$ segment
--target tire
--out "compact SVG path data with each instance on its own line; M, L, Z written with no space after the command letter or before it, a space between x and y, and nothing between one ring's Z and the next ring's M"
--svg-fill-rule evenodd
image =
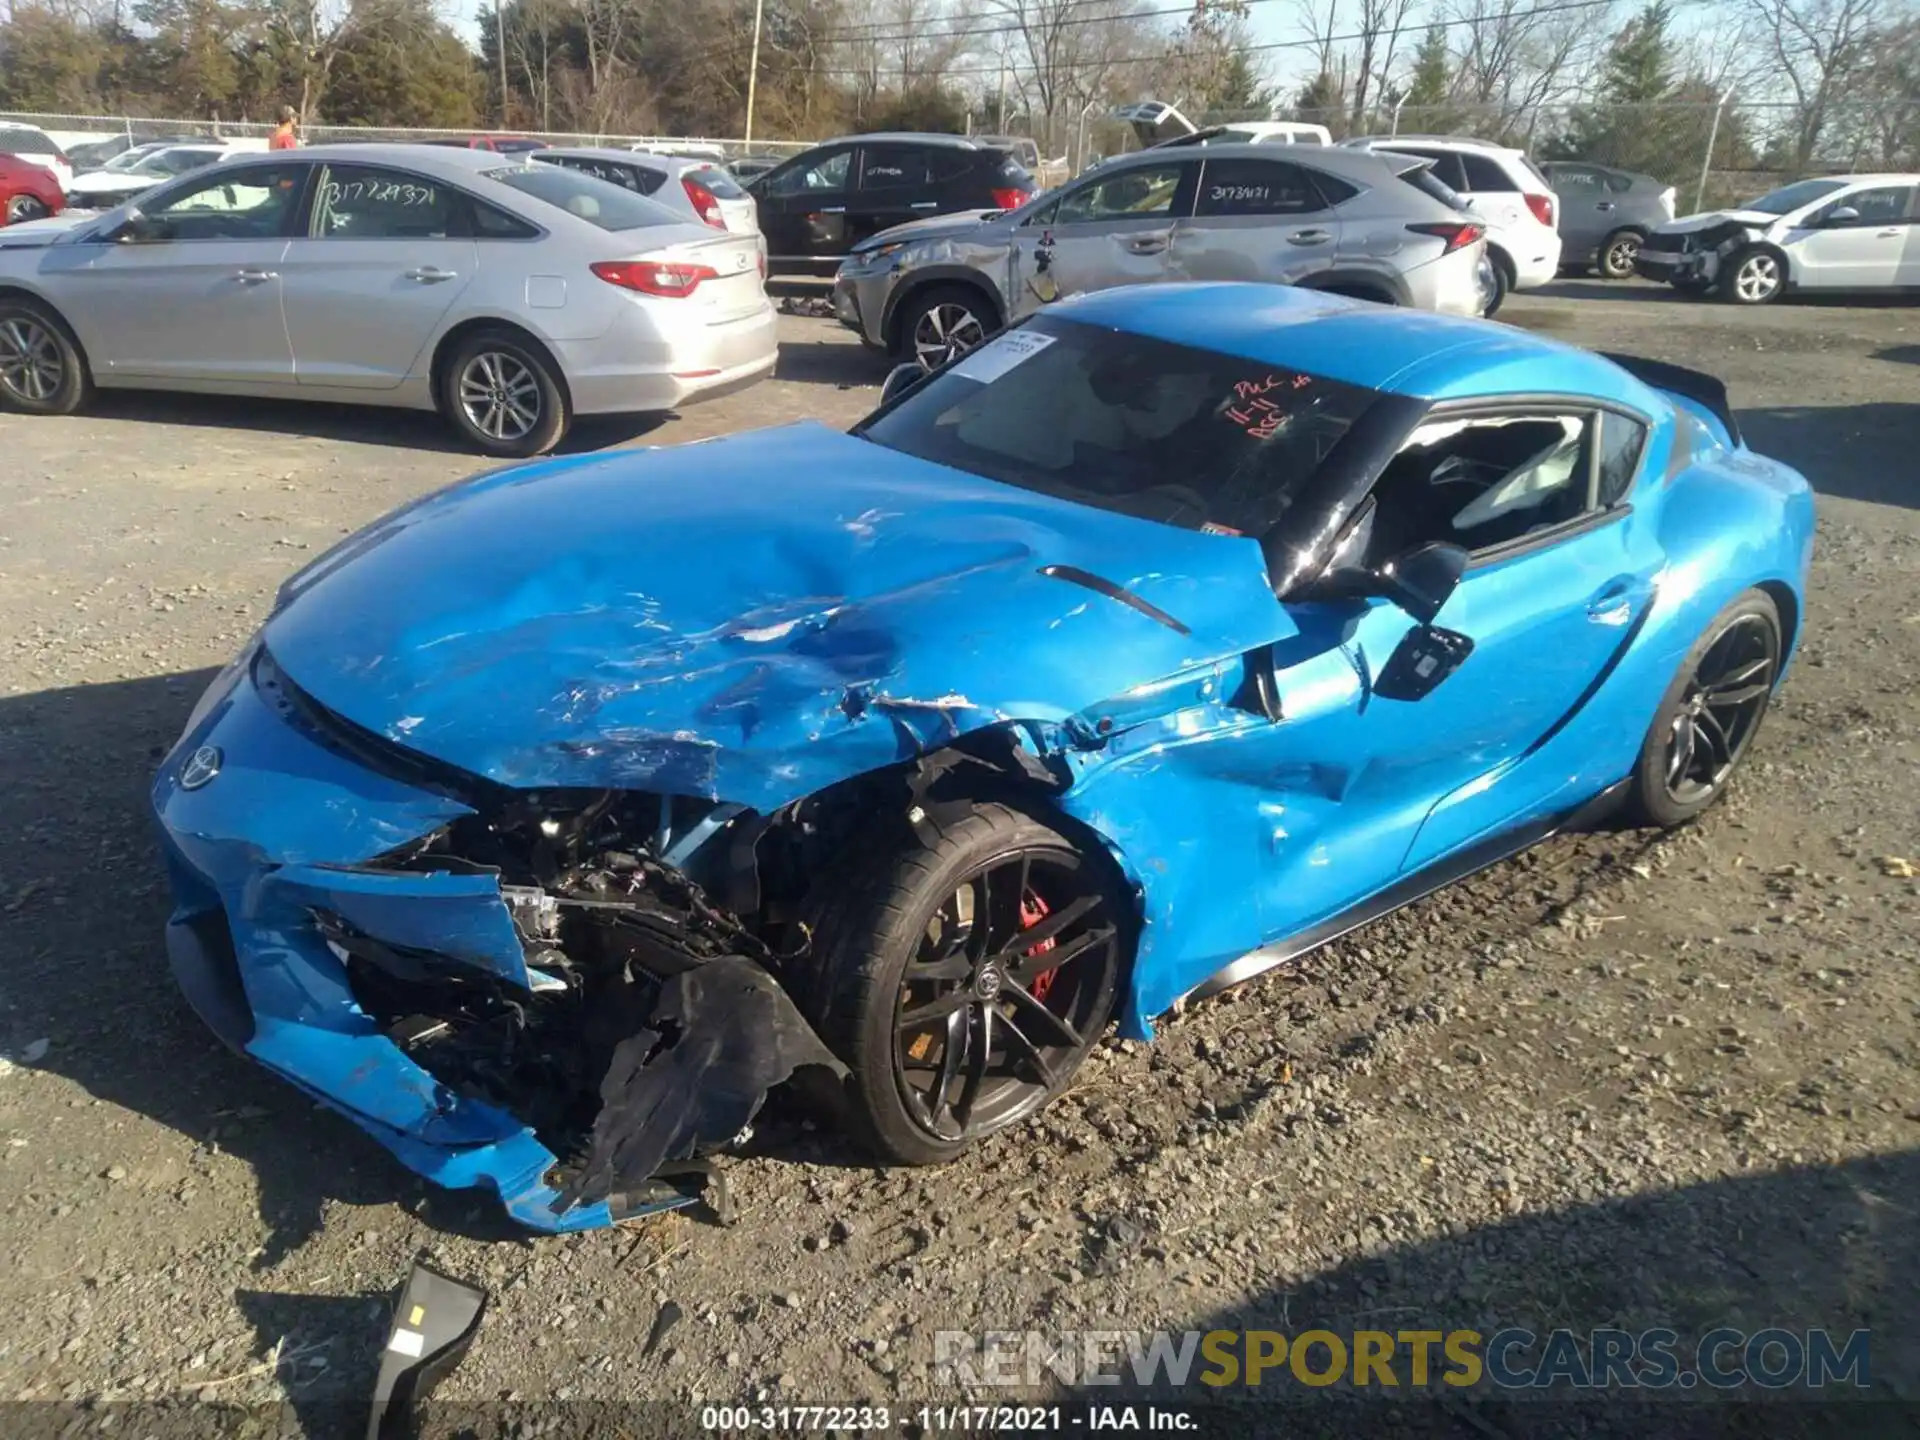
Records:
M978 291L963 285L936 285L910 298L900 318L897 347L902 360L917 363L927 372L977 347L1000 329L1001 323L997 309Z
M69 328L55 312L33 300L22 297L0 297L0 409L26 414L63 415L74 413L91 397L93 387L88 364Z
M1637 230L1621 229L1606 236L1597 252L1596 261L1599 274L1607 280L1623 280L1632 278L1635 273L1635 261L1644 237Z
M1746 590L1715 617L1685 657L1663 697L1634 768L1626 810L1642 823L1669 828L1691 821L1723 793L1759 729L1777 682L1782 653L1782 632L1777 604L1762 590ZM1741 698L1713 703L1712 695Z
M1063 1092L1111 1019L1131 932L1131 911L1107 856L1089 853L1044 819L1006 803L971 801L945 804L928 813L926 836L869 857L835 877L833 895L813 909L814 968L803 998L822 1036L852 1071L850 1110L861 1137L888 1162L916 1165L948 1162L985 1136L1033 1115ZM1043 940L1027 939L1052 926Z
M1734 304L1757 305L1771 303L1785 291L1788 269L1785 256L1771 246L1751 246L1736 254L1718 275L1719 292L1724 299Z
M1490 256L1494 282L1493 292L1486 308L1482 313L1483 318L1491 318L1497 314L1514 285L1514 277L1509 260L1500 252L1492 252Z
M7 204L4 221L0 223L10 225L45 218L51 213L46 205L32 195L20 194L12 197Z
M441 409L450 424L476 449L499 458L525 458L543 454L561 441L571 421L570 408L551 361L523 335L505 327L480 330L465 337L449 356L441 371Z

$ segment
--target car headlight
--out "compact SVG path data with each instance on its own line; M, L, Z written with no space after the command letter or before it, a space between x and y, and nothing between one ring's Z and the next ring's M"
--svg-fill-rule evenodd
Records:
M875 266L907 248L905 241L883 245L851 255L843 265L842 269L863 269Z

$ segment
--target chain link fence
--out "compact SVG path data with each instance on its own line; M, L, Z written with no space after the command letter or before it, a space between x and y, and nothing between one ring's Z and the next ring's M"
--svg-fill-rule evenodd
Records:
M301 131L302 143L357 142L426 142L442 140L464 140L477 135L499 133L540 140L555 146L631 148L637 146L716 148L729 159L750 154L784 156L805 149L810 142L748 140L730 137L672 136L518 130L500 133L483 129L424 129L315 125ZM277 128L270 122L196 120L144 117L12 112L0 111L0 122L32 125L59 138L84 136L103 139L119 135L135 142L176 138L209 139L266 139Z

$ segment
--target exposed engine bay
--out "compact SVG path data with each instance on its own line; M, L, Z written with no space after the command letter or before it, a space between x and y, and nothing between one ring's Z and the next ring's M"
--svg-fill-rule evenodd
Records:
M555 1213L604 1201L615 1219L675 1196L674 1182L703 1174L702 1158L744 1137L770 1090L793 1080L814 1108L834 1108L847 1072L803 1014L815 877L827 876L862 837L909 824L921 796L957 767L995 769L994 761L955 750L827 791L765 817L723 803L611 791L495 793L493 805L381 859L383 869L495 877L524 957L524 981L441 951L408 948L366 933L338 915L316 909L315 924L346 969L355 1000L405 1054L451 1090L514 1113L560 1160L546 1180L558 1193Z

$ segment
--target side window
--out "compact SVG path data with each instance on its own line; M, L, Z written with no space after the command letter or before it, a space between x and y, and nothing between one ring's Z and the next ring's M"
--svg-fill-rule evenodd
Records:
M1053 223L1060 225L1172 215L1183 175L1188 167L1170 163L1162 166L1134 168L1084 185L1062 196Z
M1600 430L1597 469L1597 506L1603 510L1623 502L1631 490L1645 446L1647 427L1638 421L1611 411L1599 416Z
M541 232L534 226L519 218L488 204L469 199L469 213L472 222L473 234L476 239L510 239L514 240L538 238Z
M891 145L862 146L860 168L859 189L867 192L906 189L923 187L929 179L929 163L927 153L923 148Z
M980 160L977 152L948 147L932 150L928 156L930 179L936 183L955 179L970 172Z
M1577 169L1565 166L1553 166L1549 171L1552 187L1560 194L1576 198L1590 197L1599 191L1603 184L1601 176L1596 171Z
M1459 155L1455 152L1414 147L1389 147L1397 153L1410 155L1432 161L1432 173L1452 190L1463 193L1469 189Z
M305 162L219 170L178 185L141 207L156 235L170 240L249 239L273 238L285 233L297 209L309 167Z
M844 191L848 185L852 156L851 149L845 149L804 160L774 175L768 183L768 193L778 196L794 196L816 193Z
M1501 164L1490 156L1470 151L1462 151L1458 156L1465 173L1468 189L1474 193L1517 193L1520 189Z
M398 170L356 165L331 165L325 168L317 190L309 233L315 239L418 239L443 238L460 233L461 193L425 177Z
M1243 160L1209 160L1204 167L1195 206L1195 216L1218 217L1308 214L1322 210L1325 204L1306 171L1288 163Z
M1841 199L1829 210L1850 207L1858 212L1858 219L1838 223L1855 226L1882 226L1897 223L1906 219L1914 187L1904 186L1888 186L1856 192Z
M1634 182L1632 176L1616 172L1607 172L1605 178L1606 188L1615 193L1626 193L1632 189Z
M1588 413L1546 413L1433 419L1421 425L1386 468L1372 490L1375 503L1365 559L1377 565L1421 543L1443 541L1481 552L1575 520L1588 511L1596 417Z

